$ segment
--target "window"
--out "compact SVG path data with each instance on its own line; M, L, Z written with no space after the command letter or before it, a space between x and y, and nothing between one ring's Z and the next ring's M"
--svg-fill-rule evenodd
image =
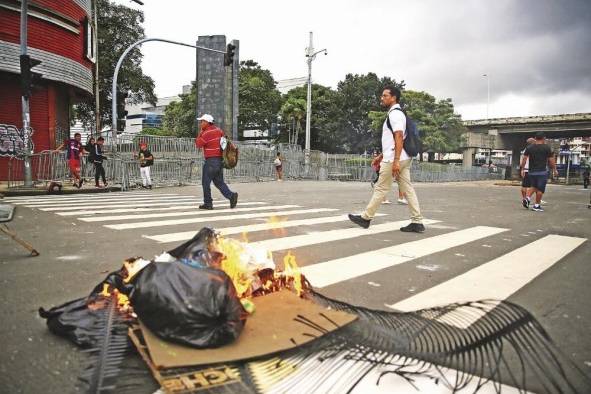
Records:
M96 60L95 47L95 38L96 40L94 28L92 22L89 18L86 18L84 22L85 46L85 55L93 64Z

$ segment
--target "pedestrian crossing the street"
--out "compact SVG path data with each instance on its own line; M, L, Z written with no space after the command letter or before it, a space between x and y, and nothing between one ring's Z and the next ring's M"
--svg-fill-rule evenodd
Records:
M493 239L506 244L512 229L487 226L473 226L466 228L451 226L436 218L426 219L425 223L430 230L421 235L403 235L407 240L386 245L377 238L382 235L401 234L398 229L407 224L408 220L396 220L392 212L384 209L368 229L362 229L348 222L347 213L333 207L312 207L301 204L279 204L267 201L240 201L236 208L230 210L228 200L214 200L215 210L198 210L201 197L169 193L127 192L90 195L19 197L5 198L6 202L86 224L104 227L105 231L130 232L139 238L162 246L162 250L167 250L193 237L200 228L206 226L213 227L223 236L240 237L245 233L254 238L252 245L273 252L298 251L316 247L314 254L300 269L316 288L343 285L354 279L378 272L387 272L411 262L447 253L456 257L465 255L454 248L471 246L478 242L489 251ZM584 238L533 232L531 238L521 238L518 231L513 237L529 243L516 245L514 249L422 291L404 299L393 300L384 306L397 310L407 311L456 302L484 299L506 299L564 258L585 242ZM363 246L356 252L351 252L347 246L356 242ZM399 211L395 216L407 215L406 211Z

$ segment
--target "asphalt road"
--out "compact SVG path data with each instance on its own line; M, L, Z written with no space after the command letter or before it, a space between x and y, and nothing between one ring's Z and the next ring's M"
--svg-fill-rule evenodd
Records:
M317 277L327 283L319 290L329 296L358 305L381 309L400 306L402 301L411 299L423 302L418 295L438 285L456 283L453 287L463 289L462 282L452 282L462 275L507 255L510 265L499 265L499 283L512 283L518 267L531 263L525 273L531 276L523 283L510 286L508 300L521 305L533 313L564 353L591 376L591 241L591 209L587 208L590 193L579 186L549 186L545 197L545 213L531 212L521 207L518 187L494 186L491 182L446 184L417 184L417 190L424 217L434 221L424 234L408 234L393 230L358 236L350 232L356 226L345 220L330 220L323 223L295 225L281 230L264 230L246 234L250 242L312 234L316 239L290 249L302 268L327 261L330 267L358 258L360 267L376 252L385 248L449 234L458 238L436 249L434 241L420 243L426 254L404 255L401 263L371 272L366 268L353 267L349 277L340 278L338 273ZM30 202L21 199L10 228L34 245L42 255L28 258L26 250L0 234L0 393L74 393L84 356L70 343L51 334L37 312L40 306L48 308L85 295L111 271L118 269L125 258L140 255L150 258L177 245L181 241L157 242L172 233L195 231L204 226L223 228L264 224L268 220L263 207L293 205L298 207L275 209L284 221L307 220L362 211L372 193L369 184L332 182L268 182L230 185L240 196L238 205L243 211L202 214L200 222L186 223L153 224L146 227L134 227L136 223L192 218L196 216L141 217L145 215L190 211L200 203L201 189L197 187L156 189L145 194L121 193L78 195L60 205L43 197L31 197ZM408 219L408 207L394 203L382 207L370 230L381 224ZM143 211L76 215L77 210L112 210L114 204L127 205L119 210L142 207L138 200L148 207ZM135 215L140 217L87 222L78 219L104 216ZM541 267L536 264L556 252L565 255ZM215 202L216 210L228 209L228 202ZM274 251L275 261L280 261L286 250ZM285 210L303 210L308 212L280 215ZM146 392L153 392L157 387L147 381ZM463 292L477 296L481 288ZM343 229L331 239L326 233ZM218 220L208 221L208 217L229 216ZM130 223L132 228L116 228ZM444 286L444 296L451 294ZM439 297L430 301L436 306ZM242 238L241 232L231 237ZM232 217L245 214L251 217Z

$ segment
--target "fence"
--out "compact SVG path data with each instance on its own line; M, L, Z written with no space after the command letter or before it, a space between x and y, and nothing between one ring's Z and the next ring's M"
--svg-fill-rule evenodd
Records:
M376 175L370 166L371 158L366 155L328 154L320 151L311 151L308 165L305 164L305 156L300 146L296 145L280 144L278 149L238 143L240 154L238 164L234 169L225 170L224 177L230 182L243 182L262 181L274 179L275 173L273 162L279 149L284 159L283 166L284 178L291 179L358 181L369 181ZM139 135L128 135L118 141L116 155L108 152L109 143L105 144L107 154L110 158L104 162L107 179L111 184L119 184L125 190L141 185L139 165L134 155L139 149L139 142L146 142L155 159L151 172L153 185L183 185L200 183L204 155L195 146L194 139ZM414 182L446 182L491 179L503 179L504 169L492 172L488 169L477 167L466 169L462 166L414 162L410 173ZM66 182L70 180L69 170L64 152L46 151L30 155L34 184L41 184L53 181ZM9 161L9 172L8 188L23 187L24 168L22 159L14 158ZM81 173L83 177L92 182L94 175L94 166L82 158Z

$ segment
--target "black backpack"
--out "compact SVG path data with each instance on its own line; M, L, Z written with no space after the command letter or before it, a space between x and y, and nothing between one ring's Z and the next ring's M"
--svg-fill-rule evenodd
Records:
M400 108L394 108L394 110L399 110L405 115L406 119L406 137L404 138L403 147L404 149L411 158L422 152L422 143L421 141L418 127L415 121L411 118ZM386 120L387 126L393 134L394 133L389 118L389 112Z

